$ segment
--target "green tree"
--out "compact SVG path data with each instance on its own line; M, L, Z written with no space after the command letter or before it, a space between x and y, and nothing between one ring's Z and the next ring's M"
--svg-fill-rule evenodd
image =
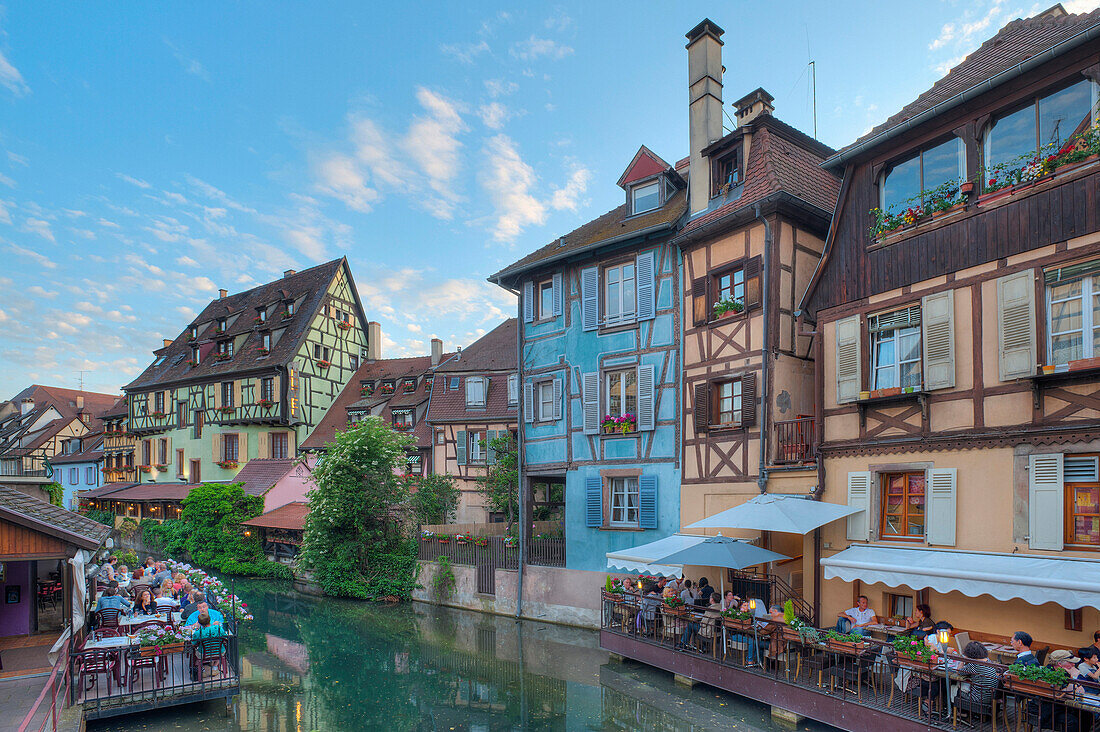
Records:
M401 512L408 500L408 484L397 472L404 467L409 436L395 431L375 416L362 421L337 434L334 442L326 444L324 455L312 472L315 487L308 493L309 513L306 520L300 563L312 571L314 579L326 594L371 599L381 596L383 584L395 597L407 597L415 580L415 544L401 536Z
M519 518L518 465L517 444L511 433L506 433L489 441L490 454L495 453L495 461L488 466L486 477L478 479L480 493L485 497L489 511L503 513L507 523L507 529L510 534L515 521Z
M409 505L417 524L440 524L445 523L454 516L459 501L459 490L452 475L431 474L426 476L409 476L406 480L409 484Z
M201 566L223 569L223 564L233 561L246 562L263 559L258 539L254 537L246 537L240 523L263 513L263 497L247 495L240 484L204 484L191 490L182 505L181 519L188 528L185 546L193 561Z

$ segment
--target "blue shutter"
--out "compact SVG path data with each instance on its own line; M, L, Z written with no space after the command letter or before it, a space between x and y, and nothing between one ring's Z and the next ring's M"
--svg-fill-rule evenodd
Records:
M656 287L655 258L656 252L650 251L636 255L636 304L638 320L646 320L655 318L655 291Z
M655 365L649 364L639 366L637 373L637 391L638 405L637 424L639 430L647 431L655 429L655 404L656 398Z
M457 463L460 465L465 465L467 461L467 432L464 430L459 430L456 434L456 441Z
M529 280L523 283L523 318L524 322L531 322L533 318L534 292L534 286L532 281Z
M583 330L588 331L596 330L599 325L599 272L598 267L589 267L581 271L582 317Z
M597 528L603 526L603 488L602 479L597 476L591 476L586 478L586 526Z
M640 527L644 529L657 529L657 477L652 475L644 475L639 478L639 507L640 511L639 520Z
M562 378L557 378L553 380L553 396L554 400L553 415L553 419L557 421L562 419L563 383Z
M553 315L558 316L562 315L563 309L564 294L563 289L563 278L561 273L554 273L552 277L553 303Z
M492 446L492 441L503 433L493 430L486 431L486 465L493 465L496 461L496 454L495 450Z

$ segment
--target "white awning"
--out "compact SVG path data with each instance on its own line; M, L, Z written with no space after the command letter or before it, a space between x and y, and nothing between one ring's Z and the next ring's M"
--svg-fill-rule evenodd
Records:
M674 534L664 538L638 546L606 553L608 569L664 576L678 576L682 574L682 567L652 564L654 560L694 546L705 540L706 536L696 535Z
M1100 608L1100 560L1064 558L1014 554L1000 554L858 545L853 545L835 555L821 560L825 579L837 578L846 581L880 582L892 587L904 586L914 589L930 588L941 593L956 591L971 597L989 595L999 600L1021 599L1034 605L1053 603L1068 609L1087 607Z
M781 494L761 494L742 504L710 516L685 527L690 529L711 528L730 528L805 534L819 527L846 517L865 509L811 500L808 496Z

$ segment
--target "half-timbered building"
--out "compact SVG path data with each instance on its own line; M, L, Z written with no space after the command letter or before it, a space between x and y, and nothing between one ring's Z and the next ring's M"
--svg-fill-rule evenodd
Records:
M253 458L294 458L301 443L319 424L338 395L381 340L369 337L367 323L347 261L342 258L298 272L289 269L281 279L232 296L225 289L174 339L164 341L164 347L154 352L155 361L127 387L129 432L138 438L135 457L140 481L200 482L232 480L241 466Z
M1011 22L918 98L825 163L844 178L821 265L802 303L820 369L820 450L824 463L823 499L864 509L822 531L822 612L827 617L852 605L853 595L866 594L880 616L905 616L921 601L959 628L1003 637L1023 628L1042 643L1087 646L1100 623L1097 587L1100 553L1100 177L1097 101L1100 97L1100 11L1073 16L1057 6L1036 16Z
M766 492L808 495L818 480L813 450L814 372L809 338L798 331L793 313L819 260L840 180L819 166L834 151L773 116L772 95L759 88L734 103L735 130L723 135L722 92L722 29L706 19L688 34L690 101L689 213L675 241L682 253L683 351L683 470L679 520L684 527ZM814 553L804 552L802 535L749 531L778 552L796 559L770 569L798 592Z
M62 488L62 500L60 505L69 510L78 510L78 492L95 489L104 482L104 475L101 468L104 461L103 445L104 441L104 432L90 432L82 436L68 438L62 442L62 452L50 459L54 470L54 481Z
M503 520L502 516L490 515L479 482L496 459L492 441L499 437L514 434L517 424L519 393L517 363L517 320L513 318L504 322L466 348L458 351L435 369L428 409L427 420L432 433L431 473L454 475L460 492L460 498L454 521L461 524Z
M102 416L103 428L103 461L102 466L103 484L113 483L138 482L138 471L134 460L137 439L129 430L129 407L127 397L122 397Z

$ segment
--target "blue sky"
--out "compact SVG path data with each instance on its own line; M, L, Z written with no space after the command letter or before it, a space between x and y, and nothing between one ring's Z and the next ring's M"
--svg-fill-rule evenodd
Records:
M484 280L487 274L622 202L615 181L641 143L671 162L687 154L686 31L707 15L725 29L726 102L762 85L776 97L776 116L812 134L807 60L817 60L818 137L834 147L846 144L919 94L1007 21L1042 10L1043 6L977 0L912 3L489 3L235 2L18 3L0 7L0 399L33 381L73 387L83 369L86 388L115 391L145 367L162 337L175 338L221 286L234 292L346 253L370 317L383 323L385 357L424 353L433 334L452 346L470 343L515 310L514 298ZM1070 12L1092 9L1090 1L1065 3Z

